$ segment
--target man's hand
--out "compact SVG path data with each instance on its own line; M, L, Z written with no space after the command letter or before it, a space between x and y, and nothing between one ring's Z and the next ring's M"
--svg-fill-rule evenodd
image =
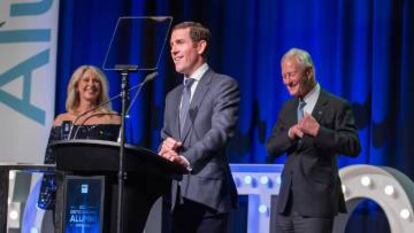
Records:
M169 160L183 167L189 169L187 170L191 170L189 162L186 160L184 156L180 155L177 156L172 159L174 160Z
M176 159L174 158L179 156L177 152L172 150L166 149L163 151L162 149L159 153L159 155L166 159L170 161L174 161Z
M174 138L169 137L163 141L161 147L160 152L159 150L159 155L163 156L163 154L171 152L171 151L176 153L174 154L177 154L178 150L181 148L182 144L181 142L174 139Z
M166 149L162 154L160 150L160 155L164 158L172 162L184 167L185 168L190 169L190 165L188 161L183 157L185 156L180 155L176 152L175 151Z
M298 124L300 131L306 134L308 134L314 137L318 134L320 126L319 124L313 116L306 112L303 118Z
M159 155L166 159L170 161L186 168L189 168L190 166L189 162L181 155L178 154L180 147L181 149L182 144L181 142L174 139L170 137L168 137L168 138L164 140L161 146L161 148L159 152Z
M294 125L289 129L288 133L288 137L292 140L294 140L298 138L302 138L304 134L301 129L300 130L299 124L296 124Z

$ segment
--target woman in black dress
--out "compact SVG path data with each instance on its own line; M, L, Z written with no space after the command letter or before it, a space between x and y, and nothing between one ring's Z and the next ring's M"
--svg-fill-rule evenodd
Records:
M94 139L115 141L117 139L121 120L120 116L116 112L112 111L111 105L108 101L108 87L107 80L103 72L97 67L88 65L84 65L76 69L69 82L67 90L66 108L67 112L57 116L53 124L50 135L48 145L53 142L61 140L76 139ZM55 210L56 200L57 183L55 175L44 175L42 182L38 203L39 208L47 210ZM53 164L56 162L52 147L47 146L44 163L49 164ZM55 217L55 226L60 219Z

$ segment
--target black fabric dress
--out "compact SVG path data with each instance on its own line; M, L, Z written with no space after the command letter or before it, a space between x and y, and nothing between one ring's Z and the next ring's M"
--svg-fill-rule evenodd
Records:
M71 138L82 139L90 139L101 140L116 141L119 132L120 126L119 124L99 124L95 125L83 125L81 126L75 125L72 130L71 134ZM42 209L49 210L55 209L56 200L57 182L56 175L46 174L43 176L38 202L38 207ZM53 164L56 162L55 157L53 150L49 145L54 142L64 140L68 140L68 136L71 126L71 122L64 121L61 126L53 126L50 134L48 144L45 155L44 164Z

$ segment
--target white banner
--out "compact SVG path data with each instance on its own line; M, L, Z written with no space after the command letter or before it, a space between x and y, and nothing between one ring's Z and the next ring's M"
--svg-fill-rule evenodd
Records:
M59 0L22 0L18 1L8 0L0 0L0 162L42 162L54 114L55 92L56 60Z

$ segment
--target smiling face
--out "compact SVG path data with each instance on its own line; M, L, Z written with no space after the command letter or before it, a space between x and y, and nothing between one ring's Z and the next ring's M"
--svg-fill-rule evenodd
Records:
M312 73L312 68L306 67L298 62L298 60L292 57L287 59L283 60L282 65L282 74L283 82L287 89L290 95L295 97L302 98L313 88L314 84Z
M77 92L79 93L79 97L80 101L85 101L91 102L96 104L99 96L101 93L101 89L102 89L100 80L99 79L96 75L91 69L87 69L79 80L77 84Z
M204 59L202 55L206 47L206 41L202 40L198 42L191 41L190 32L190 28L181 28L173 31L171 37L170 41L171 51L171 56L175 65L175 70L179 73L189 76L198 68L204 63Z

